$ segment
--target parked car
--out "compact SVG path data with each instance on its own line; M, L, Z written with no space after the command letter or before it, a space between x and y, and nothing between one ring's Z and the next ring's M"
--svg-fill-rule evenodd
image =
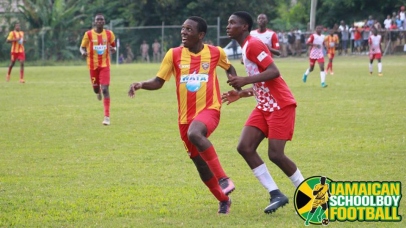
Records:
M224 50L226 54L229 59L237 59L241 58L242 52L240 45L237 42L237 56L234 56L234 52L232 46L232 41L228 43L223 49Z

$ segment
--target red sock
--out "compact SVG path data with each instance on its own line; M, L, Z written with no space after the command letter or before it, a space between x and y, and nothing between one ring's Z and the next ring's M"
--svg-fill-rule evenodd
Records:
M104 107L104 115L108 117L110 116L110 98L105 98L103 99Z
M220 163L217 155L213 145L202 152L200 152L200 154L203 159L207 164L214 175L217 179L221 179L222 178L227 177Z
M24 70L22 69L20 69L20 79L23 79L24 77Z
M225 201L229 200L228 196L223 193L221 188L218 182L217 178L213 177L208 181L204 182L205 184L216 198L217 198L218 201Z

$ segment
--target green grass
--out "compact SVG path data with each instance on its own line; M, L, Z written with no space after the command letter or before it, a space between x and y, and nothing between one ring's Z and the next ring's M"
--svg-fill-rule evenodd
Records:
M289 179L267 159L265 141L259 149L280 189L288 195L291 201L289 205L271 215L264 214L262 210L268 204L268 193L258 182L236 149L242 126L255 104L254 99L244 99L223 108L220 125L210 138L228 175L232 177L236 185L236 191L232 194L233 204L229 216L217 216L217 202L200 180L194 166L184 151L178 132L176 98L173 78L159 91L139 91L134 99L127 98L127 90L131 82L148 79L154 76L159 68L159 64L137 64L112 66L111 99L111 126L106 127L101 124L103 117L103 108L91 89L87 68L83 66L26 67L26 84L18 84L18 64L15 65L10 83L0 82L0 227L303 227L303 222L295 213L293 205L294 188ZM364 57L336 57L334 66L335 76L327 76L328 88L321 89L318 67L308 78L307 84L301 81L301 77L308 65L307 58L276 59L278 66L298 102L294 139L286 145L286 154L297 163L304 176L325 175L334 180L397 180L406 184L405 172L406 160L406 84L404 56L383 57L383 77L377 77L375 61L373 77L368 74L368 58ZM332 227L403 227L406 223L342 223L336 222L328 225ZM229 90L223 71L219 67L220 81L223 91ZM405 217L406 200L402 199L399 213ZM242 65L237 60L234 64L240 74L245 75Z

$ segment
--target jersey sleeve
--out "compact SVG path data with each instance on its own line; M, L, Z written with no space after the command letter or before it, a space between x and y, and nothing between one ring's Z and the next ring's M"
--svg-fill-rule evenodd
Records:
M81 47L87 48L86 47L88 46L89 42L89 38L87 32L85 32L83 38L82 37Z
M162 61L161 64L160 68L156 76L163 79L163 80L168 81L174 72L173 59L173 49L170 49L165 55L165 56Z
M309 44L313 43L314 39L313 33L312 35L310 35L307 41L307 44Z
M224 50L220 47L218 45L217 49L218 47L220 54L219 63L218 61L218 66L219 66L225 70L228 70L230 68L231 64L228 59L227 55L226 55Z
M7 40L13 40L14 38L13 32L10 32L8 35Z
M278 37L276 33L273 33L271 40L272 48L279 50L280 48Z
M252 40L249 44L246 51L247 58L251 61L258 65L260 68L265 69L274 62L269 51L269 50L262 41L258 40Z
M110 46L115 47L116 47L116 42L115 41L116 39L115 34L111 31L110 30L111 34Z

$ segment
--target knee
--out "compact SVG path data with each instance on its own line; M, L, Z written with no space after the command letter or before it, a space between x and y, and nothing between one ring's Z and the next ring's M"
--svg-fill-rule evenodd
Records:
M201 141L202 134L195 130L191 129L189 129L187 133L187 136L190 142L191 142L195 145L198 144L199 141Z
M282 161L284 156L283 153L278 153L278 152L273 150L269 150L268 155L269 160L276 164L278 164Z
M104 86L102 86L102 89L101 87L103 95L108 95L109 94L109 90L108 87Z
M243 156L248 154L251 153L252 149L252 147L251 149L248 145L241 143L237 146L237 150L239 154Z

